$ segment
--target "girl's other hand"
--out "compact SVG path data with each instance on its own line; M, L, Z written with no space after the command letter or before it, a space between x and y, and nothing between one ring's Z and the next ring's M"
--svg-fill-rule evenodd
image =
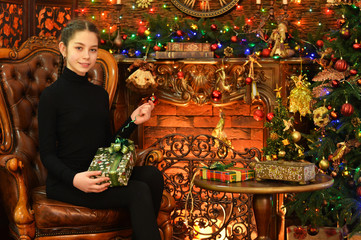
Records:
M81 172L76 174L74 177L73 181L73 185L80 190L87 193L94 192L92 193L97 193L105 191L109 187L110 183L109 180L111 180L107 177L97 177L100 176L102 172L100 171L84 171L86 172Z

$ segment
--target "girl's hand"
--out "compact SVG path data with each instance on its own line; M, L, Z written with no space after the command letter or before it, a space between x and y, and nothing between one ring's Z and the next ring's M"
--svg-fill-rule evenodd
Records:
M84 171L86 172L77 173L74 177L73 181L73 185L80 190L87 193L94 192L92 193L97 193L105 191L109 187L110 183L107 181L111 180L107 177L103 177L93 178L95 176L100 176L102 172L100 171Z
M143 123L149 120L151 116L151 112L154 108L154 104L150 99L148 102L143 104L136 109L134 111L131 115L131 119L135 122L134 123L138 125Z

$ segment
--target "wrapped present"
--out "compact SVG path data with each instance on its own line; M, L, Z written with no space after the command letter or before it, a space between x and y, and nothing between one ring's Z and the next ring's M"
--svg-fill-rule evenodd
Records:
M315 164L307 162L285 161L263 161L255 163L255 178L257 181L265 179L276 180L291 181L298 182L301 184L306 184L307 181L311 181L315 179L316 172L315 169Z
M133 141L129 140L130 139L117 138L115 142L110 145L112 146L105 148L99 148L90 165L87 171L102 171L101 176L105 176L110 178L110 187L119 186L126 186L130 177L132 171L135 164L135 147Z
M254 170L253 170L246 168L232 167L230 167L224 170L211 169L207 168L201 168L200 171L200 177L201 179L205 179L224 182L229 183L234 182L238 182L253 179L254 177Z
M329 227L324 227L308 229L306 226L289 226L291 227L287 227L287 239L290 240L326 240L324 239L331 240L339 240L343 239L343 232L341 228Z

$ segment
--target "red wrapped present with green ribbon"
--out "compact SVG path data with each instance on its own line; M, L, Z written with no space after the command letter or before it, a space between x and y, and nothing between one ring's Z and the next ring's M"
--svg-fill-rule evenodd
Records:
M135 147L133 141L128 139L121 138L117 138L115 142L110 145L112 146L105 148L99 148L90 165L87 171L102 171L102 176L110 177L110 187L119 186L126 186L130 177L132 171L135 164Z
M254 170L247 168L245 168L233 167L233 163L232 166L227 167L226 165L224 166L214 168L210 167L211 168L204 167L200 169L200 178L210 180L223 182L227 183L238 182L247 180L254 179L255 175L255 174Z

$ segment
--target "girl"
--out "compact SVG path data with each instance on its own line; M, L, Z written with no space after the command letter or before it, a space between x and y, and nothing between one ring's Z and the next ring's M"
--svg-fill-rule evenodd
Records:
M111 128L109 110L109 100L107 92L101 86L97 86L89 82L87 78L87 72L96 64L99 38L98 30L93 23L83 20L73 20L63 29L59 45L60 52L65 60L65 68L57 81L43 91L40 98L38 118L39 126L39 143L41 160L48 171L46 186L47 197L72 204L98 209L127 207L130 212L133 231L133 239L142 240L161 240L156 221L157 216L160 206L163 189L163 178L161 173L157 168L150 166L134 167L132 174L127 186L110 188L107 177L92 178L102 173L98 171L87 171L90 164L98 148L108 146L114 141L117 134L127 139L136 126L149 120L154 104L150 101L142 105L135 110L123 126L126 126L123 132L119 130L113 137L111 133Z

